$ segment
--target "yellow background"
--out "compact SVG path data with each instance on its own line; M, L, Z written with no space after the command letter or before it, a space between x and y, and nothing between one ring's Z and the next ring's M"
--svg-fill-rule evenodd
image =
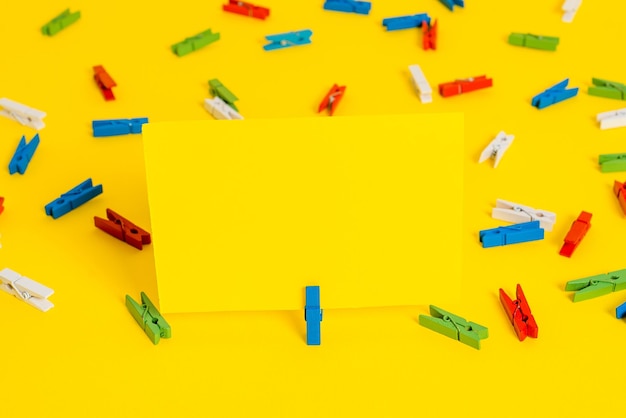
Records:
M600 131L594 119L597 113L624 107L624 102L587 96L592 76L626 83L620 50L626 39L622 20L626 6L614 1L585 1L572 24L561 23L561 0L516 2L468 0L465 8L449 12L438 0L374 2L370 16L323 12L321 2L266 1L273 13L266 22L223 13L219 1L187 2L159 8L152 2L111 2L4 2L0 9L3 45L0 95L47 112L41 143L25 176L0 174L6 209L0 217L3 264L55 290L53 311L43 314L5 294L0 305L4 388L3 416L49 416L390 417L523 414L571 416L607 416L623 411L619 393L625 370L619 357L626 338L626 324L614 318L614 309L626 296L618 293L575 304L563 289L566 281L622 268L624 217L610 188L619 175L599 173L597 155L625 151L624 130ZM432 203L433 222L447 222L437 217L438 206L464 205L465 261L461 301L440 307L490 328L479 352L419 326L416 319L427 307L325 311L320 348L304 345L302 311L170 315L173 337L154 347L123 308L123 295L156 294L150 245L141 253L88 225L109 207L150 230L140 135L93 139L90 130L90 120L146 116L152 121L211 119L201 105L210 78L218 78L241 99L237 104L244 118L311 116L333 82L349 86L336 116L431 112L465 112L465 193ZM489 216L497 197L558 213L557 225L544 241L490 249L478 245L478 231L502 224ZM494 78L493 88L422 105L412 89L407 65L419 63L432 85L482 73ZM538 339L519 343L497 299L498 287L512 294L518 281L523 286L540 328ZM88 177L104 185L104 195L57 221L43 215L43 206ZM418 31L383 32L381 18L424 12L439 20L439 50L421 51ZM531 97L567 77L582 90L576 98L540 111L530 106ZM564 236L581 209L593 213L592 228L571 259L557 255ZM262 51L265 35L306 28L313 29L312 45L269 52ZM508 46L505 39L512 30L562 37L557 53ZM209 27L223 34L221 41L180 59L168 47ZM501 129L517 136L498 168L477 162L480 152ZM67 7L83 12L82 20L52 38L41 36L40 27ZM34 133L9 120L1 120L0 152L7 164L21 135ZM118 84L115 102L105 102L92 80L92 65L103 64ZM447 176L446 155L431 155L442 164L434 176ZM435 280L447 280L444 264ZM181 170L181 163L172 162L172 170Z

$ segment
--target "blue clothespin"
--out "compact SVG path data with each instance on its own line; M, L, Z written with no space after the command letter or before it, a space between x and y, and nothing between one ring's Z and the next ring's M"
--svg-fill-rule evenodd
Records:
M494 247L544 239L544 230L540 226L540 221L532 221L528 222L481 231L479 233L480 242L483 244L483 248Z
M295 46L310 44L311 42L310 38L313 33L311 30L306 29L306 30L297 31L280 34L266 36L266 40L271 42L262 48L267 51Z
M371 2L348 0L326 0L323 7L326 10L336 11L361 14L368 15L371 9Z
M455 5L460 7L464 7L464 0L440 0L440 2L444 4L449 10L453 11Z
M9 164L9 173L13 174L17 172L20 174L24 174L40 142L39 135L36 134L27 145L25 136L22 136L15 153L12 158Z
M93 135L95 137L101 137L142 133L142 125L148 122L148 118L136 118L132 119L97 120L92 121Z
M616 317L621 319L622 318L625 316L626 316L626 302L616 308Z
M426 22L430 27L430 17L425 13L420 14L395 17L383 19L382 25L386 27L386 31L390 31L421 27L422 22Z
M567 78L534 97L532 100L532 106L542 109L549 106L576 96L578 92L578 87L567 90L566 88L570 78Z
M305 289L305 320L307 323L307 345L321 345L321 324L323 313L323 311L320 307L320 290L319 286L307 286Z
M66 193L62 194L59 198L46 205L45 208L46 215L52 216L55 220L56 219L66 214L72 210L87 202L103 192L103 188L102 185L93 186L91 177L85 181L72 189Z

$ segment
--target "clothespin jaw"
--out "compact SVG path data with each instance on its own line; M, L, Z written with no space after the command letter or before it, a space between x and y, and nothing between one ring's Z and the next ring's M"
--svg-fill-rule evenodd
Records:
M429 49L436 50L437 25L436 19L433 24L429 25L426 21L423 21L421 26L423 35L422 43L424 51Z
M3 108L0 111L0 115L16 121L22 125L30 127L39 130L43 129L45 126L43 119L46 115L46 113L42 111L34 109L6 98L0 98L0 106Z
M172 52L181 57L206 46L220 39L220 33L212 33L211 28L194 36L187 38L181 42L178 43L171 46Z
M247 16L259 19L264 20L270 15L270 10L267 8L256 6L252 4L236 0L229 0L229 4L223 5L223 10L229 12L245 16Z
M227 104L219 97L215 97L212 99L204 99L204 105L205 109L216 119L221 120L243 120L244 118Z
M104 137L122 135L142 133L142 128L143 124L148 123L148 118L135 118L131 119L100 120L92 120L93 137Z
M36 134L27 145L25 136L22 137L18 144L18 146L8 166L10 174L18 173L23 175L25 172L40 142L39 135Z
M483 248L508 245L544 239L544 230L540 227L540 223L538 220L514 225L494 228L493 229L483 230L479 232L479 238Z
M158 344L161 338L171 338L171 328L144 292L141 292L141 305L135 301L128 295L126 295L126 306L132 316L149 338L155 345Z
M336 84L334 84L329 91L320 104L318 109L318 113L326 109L329 111L329 115L332 116L344 94L346 86L341 86L341 87Z
M464 7L464 0L440 0L440 2L446 6L450 11L454 11L454 6Z
M550 51L556 51L558 45L560 40L558 37L554 37L530 34L515 33L511 33L508 39L508 43L515 46L520 46L530 48L543 50Z
M411 15L388 18L383 19L382 23L388 32L389 31L401 30L405 29L418 28L422 26L423 22L426 22L430 26L430 17L425 13L420 14Z
M620 109L601 113L597 114L596 120L600 123L600 129L608 129L622 127L626 127L626 108Z
M614 99L621 100L626 100L626 85L624 84L606 80L596 78L592 78L592 82L594 86L588 88L588 94L594 96Z
M562 9L564 13L562 17L562 21L566 23L571 23L573 20L583 0L565 0L564 5L563 3Z
M67 9L61 13L61 14L54 18L48 23L41 28L42 34L50 36L54 36L54 35L70 25L76 22L81 16L80 11L72 13L71 14L69 9Z
M419 315L419 324L438 333L459 341L476 349L480 349L480 340L488 338L488 328L473 322L468 322L464 319L441 309L433 305L429 306L431 316L425 315Z
M237 107L233 103L239 99L229 90L217 79L213 79L209 81L209 93L215 97L219 97L227 104L236 111L238 111Z
M94 218L94 225L101 230L142 251L143 245L151 244L151 238L150 233L139 227L120 215L108 208L106 210L107 220L96 216Z
M439 84L439 92L442 97L448 97L470 92L475 90L487 88L493 86L493 80L483 75L479 76L458 80L452 82Z
M115 100L112 88L118 85L115 82L111 77L106 71L103 66L99 65L93 67L94 73L94 78L104 97L106 101Z
M321 345L321 323L323 315L323 311L320 307L320 290L319 286L307 286L305 289L305 308L304 317L307 327L307 345Z
M517 284L516 291L516 300L512 300L500 287L499 291L500 299L502 305L506 312L509 319L513 325L516 333L520 341L524 341L526 337L537 338L538 336L538 327L523 292L521 285Z
M566 89L569 79L565 79L532 98L532 106L542 109L552 105L574 97L578 94L578 87L570 89Z
M324 10L335 11L368 15L371 9L371 2L348 0L326 0L323 7Z
M419 94L420 100L423 103L432 103L432 89L419 65L410 65L409 70L411 74L416 88Z
M571 256L591 227L590 221L593 214L583 211L582 211L577 219L573 223L569 231L564 239L564 243L559 253L561 256L571 257Z
M495 139L493 139L483 151L479 159L479 163L483 162L490 158L494 159L494 168L497 167L502 157L506 151L512 143L514 139L514 135L507 135L504 131L500 131L497 135Z
M55 291L27 277L22 276L18 273L8 268L4 268L0 273L0 288L7 293L11 294L30 305L43 312L50 310L55 305L46 298L51 296Z
M492 209L492 218L514 223L521 223L533 221L540 221L540 227L547 231L552 231L553 227L556 222L556 213L535 209L528 206L506 201L501 199L496 199L496 207Z
M313 32L307 28L306 30L297 31L273 35L269 35L264 38L271 43L264 45L263 49L267 51L304 45L311 43L310 37L312 36Z
M575 291L573 298L573 302L577 302L591 299L619 291L626 290L626 269L616 271L575 280L567 281L565 291Z
M59 198L51 202L45 206L46 215L52 216L54 220L66 214L92 199L103 192L103 188L102 185L93 186L91 177L85 181L72 189L66 193L62 194Z

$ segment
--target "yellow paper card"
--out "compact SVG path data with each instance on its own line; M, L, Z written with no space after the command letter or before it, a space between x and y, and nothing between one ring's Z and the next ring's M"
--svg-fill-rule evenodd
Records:
M460 286L462 255L461 236L462 224L463 116L459 114L424 114L416 115L274 119L149 123L143 130L148 190L161 313L245 310L292 310L304 308L304 286L320 285L323 309L427 304L457 298Z

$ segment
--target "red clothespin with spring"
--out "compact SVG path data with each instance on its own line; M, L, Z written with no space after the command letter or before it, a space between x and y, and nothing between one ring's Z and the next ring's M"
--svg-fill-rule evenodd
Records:
M110 209L106 209L106 212L108 220L94 216L94 223L96 227L140 250L142 250L142 245L151 243L150 233L140 228L121 216Z
M453 82L445 83L439 85L439 91L441 96L446 97L457 95L493 86L493 80L481 75L482 76L472 77L467 79L457 80Z
M626 183L621 183L617 181L615 181L613 190L617 198L624 213L625 215L626 213Z
M583 211L582 211L577 219L573 223L569 231L564 239L564 243L559 253L559 254L570 258L571 256L584 237L591 226L590 221L593 214Z
M229 12L242 15L256 18L264 20L269 16L270 12L269 8L265 8L248 3L236 0L229 0L229 4L223 5L223 10Z
M516 333L520 341L524 341L526 337L537 338L538 336L538 327L522 290L521 285L517 284L516 291L516 300L513 300L504 292L502 288L499 289L500 299L509 319L514 327Z
M116 100L113 94L112 87L117 86L115 82L102 66L94 66L94 78L98 86L102 92L104 97L106 101L112 100Z
M426 50L431 49L436 50L437 23L437 21L430 25L424 20L422 22L423 44L423 49Z
M344 92L345 92L346 86L342 86L340 87L335 83L321 103L318 109L318 113L325 109L329 109L329 115L332 116L339 102L343 96Z

